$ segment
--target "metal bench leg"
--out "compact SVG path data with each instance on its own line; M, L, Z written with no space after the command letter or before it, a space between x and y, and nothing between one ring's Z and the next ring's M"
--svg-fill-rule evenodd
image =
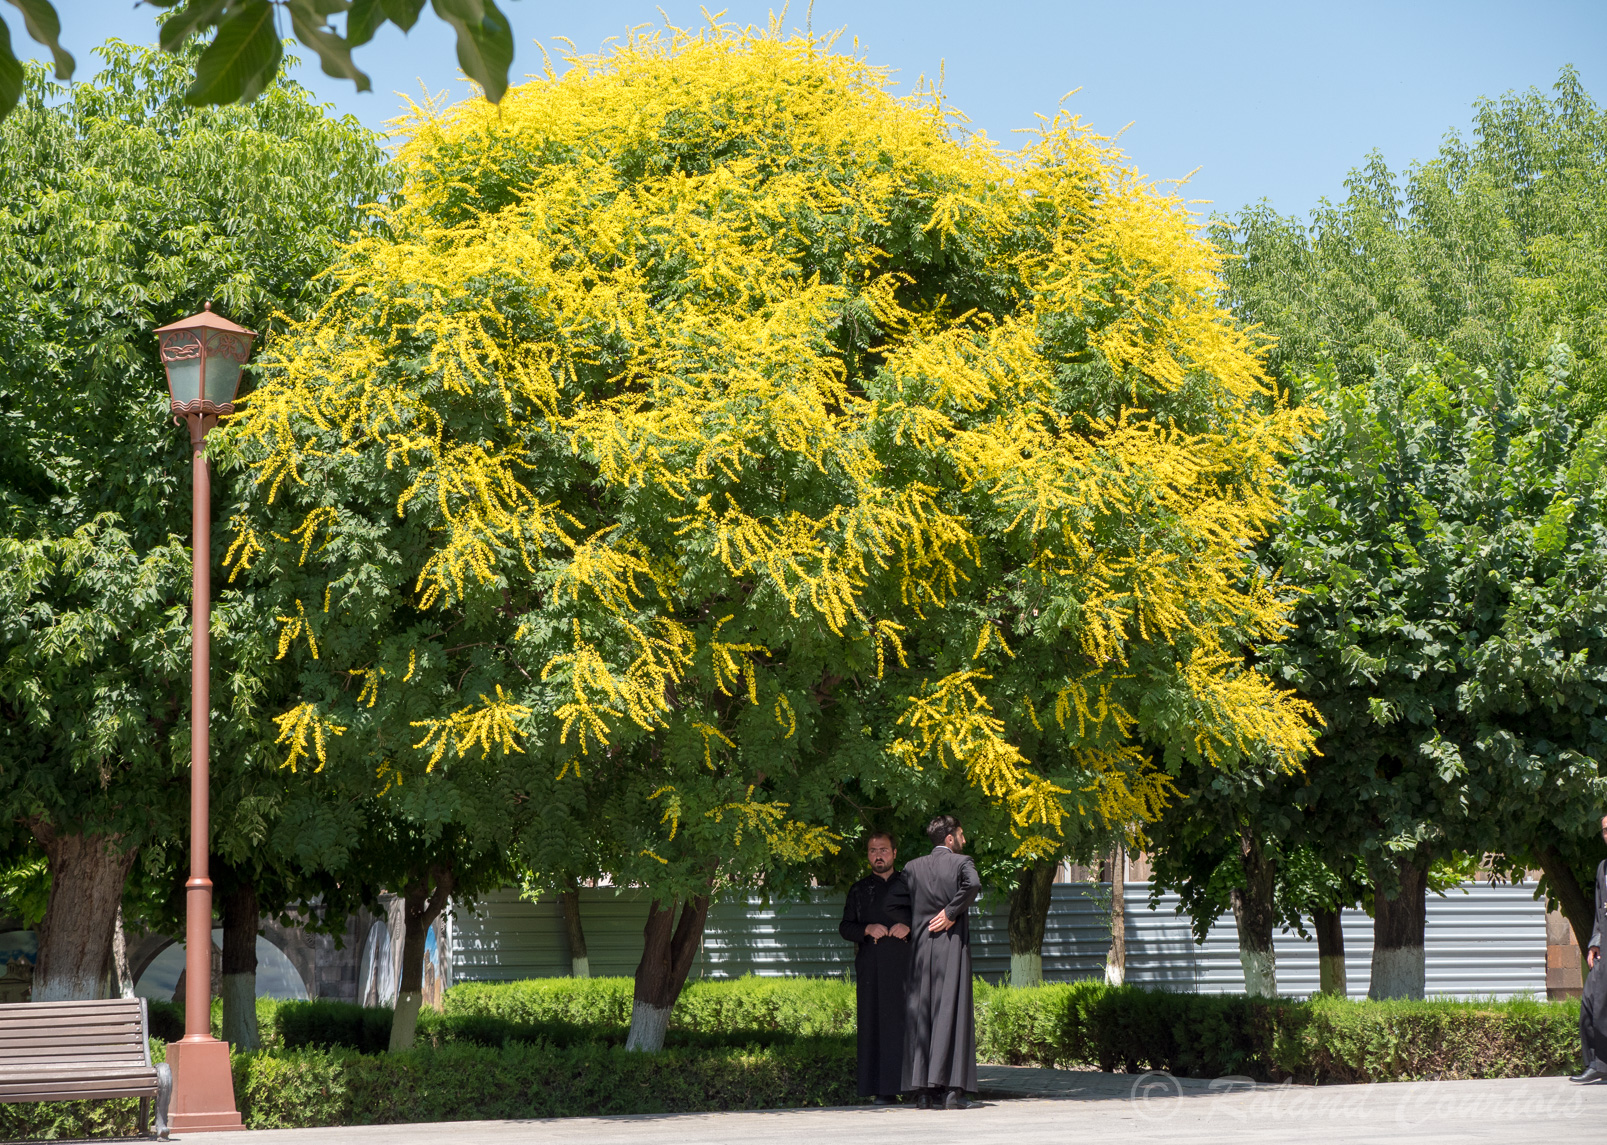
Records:
M139 1098L137 1128L137 1135L142 1137L146 1135L149 1122L150 1106L150 1099L143 1096Z
M164 1141L169 1138L168 1114L173 1082L171 1068L166 1062L156 1064L158 1091L156 1099L155 1120L156 1138Z

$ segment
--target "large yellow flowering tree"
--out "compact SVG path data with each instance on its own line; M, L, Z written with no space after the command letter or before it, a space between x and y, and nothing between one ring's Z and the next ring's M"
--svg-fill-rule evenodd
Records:
M710 893L763 882L836 847L836 828L856 821L844 787L900 802L954 797L960 786L1006 810L1019 855L1053 854L1082 825L1144 822L1168 796L1167 753L1230 765L1250 752L1294 767L1312 743L1307 710L1244 667L1244 643L1277 637L1287 612L1275 586L1256 578L1249 547L1278 510L1282 455L1305 428L1263 377L1255 346L1220 306L1214 257L1179 202L1142 183L1109 143L1063 112L1016 152L965 134L937 95L896 98L884 73L816 38L717 28L650 35L508 92L499 109L475 101L413 114L384 234L350 246L327 310L270 348L234 439L256 463L261 497L235 521L235 570L282 597L283 653L301 660L306 699L281 719L284 747L297 766L362 765L397 792L503 791L474 810L522 838L538 868L580 837L606 837L612 876L654 889L632 1044L654 1046L695 951Z

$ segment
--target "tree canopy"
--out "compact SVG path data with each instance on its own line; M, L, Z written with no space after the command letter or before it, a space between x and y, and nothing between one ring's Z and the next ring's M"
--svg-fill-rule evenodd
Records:
M0 845L16 850L18 836L101 838L128 862L145 847L187 838L189 625L191 508L186 437L173 426L153 329L200 308L206 299L260 331L317 308L318 274L384 188L386 170L374 137L353 122L331 120L295 85L279 84L250 107L196 110L181 102L190 61L112 41L102 49L104 67L95 80L62 90L34 68L22 107L0 126L0 733L6 765L0 772ZM236 852L264 844L286 811L286 787L249 783L229 769L276 771L263 704L277 704L272 659L273 623L246 594L222 592L213 614L216 649L213 723L221 787L241 795L214 805L219 843ZM287 848L328 859L344 847L348 836L311 803L292 816ZM58 879L65 912L93 922L86 889Z
M1164 800L1169 782L1146 745L1227 765L1254 751L1293 767L1312 742L1306 708L1243 666L1243 642L1279 634L1288 608L1244 550L1279 511L1281 461L1310 416L1282 405L1217 293L1215 257L1180 204L1142 183L1108 142L1063 113L1022 153L956 139L940 99L895 99L882 72L816 39L717 29L642 38L482 104L419 113L399 154L403 183L379 230L346 249L329 306L270 347L232 440L256 465L261 498L236 524L232 575L278 596L282 652L300 664L302 700L279 716L287 763L314 769L353 754L400 791L479 768L544 825L530 846L561 836L552 818L600 814L621 846L616 877L687 895L783 874L831 848L846 780L902 797L933 795L952 777L1008 809L1019 854L1054 853L1073 824L1142 821Z
M1331 359L1343 384L1356 384L1377 366L1401 377L1412 366L1431 367L1444 348L1471 365L1520 372L1545 366L1554 344L1567 343L1573 355L1571 385L1581 412L1589 417L1607 407L1607 279L1602 273L1603 236L1607 230L1607 114L1590 98L1576 69L1562 70L1550 98L1534 89L1475 104L1471 137L1449 132L1437 156L1397 176L1376 152L1348 177L1343 201L1319 203L1308 223L1280 216L1265 204L1248 207L1234 219L1218 219L1212 236L1230 257L1224 267L1238 315L1278 338L1269 360L1286 381Z

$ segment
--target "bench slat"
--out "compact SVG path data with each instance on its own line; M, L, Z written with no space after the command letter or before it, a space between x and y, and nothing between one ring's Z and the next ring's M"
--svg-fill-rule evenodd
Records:
M121 1068L125 1066L146 1066L145 1054L139 1052L97 1053L66 1053L45 1049L34 1050L0 1056L0 1067L16 1065L37 1069L59 1063L65 1065L81 1062L103 1068Z
M141 1045L107 1045L103 1042L99 1045L64 1045L57 1042L44 1042L38 1045L19 1045L0 1053L0 1065L4 1065L11 1058L63 1058L64 1062L81 1058L115 1058L136 1057L145 1060L145 1047Z
M32 1015L8 1018L0 1015L0 1032L29 1028L71 1028L109 1026L119 1026L138 1029L141 1024L137 1014L131 1018L125 1014L99 1013L87 1013L56 1016Z
M0 1032L0 1046L16 1041L45 1037L50 1037L63 1041L76 1041L92 1042L110 1039L138 1042L141 1038L139 1028L125 1025L72 1028L30 1027Z
M7 1012L0 1011L0 1024L22 1021L59 1021L85 1017L139 1022L140 1016L138 1008L124 1004L102 1007L84 1003L16 1003L6 1005Z
M79 1078L88 1079L103 1078L154 1077L157 1069L153 1066L126 1064L63 1064L51 1063L38 1066L19 1067L13 1066L0 1071L0 1084L15 1084L37 1078Z
M110 1081L41 1080L35 1083L0 1086L0 1102L10 1102L59 1100L78 1100L143 1096L156 1096L158 1086L155 1080L125 1079Z

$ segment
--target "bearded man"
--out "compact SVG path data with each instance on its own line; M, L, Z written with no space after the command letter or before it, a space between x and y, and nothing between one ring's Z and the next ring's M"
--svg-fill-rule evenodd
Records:
M904 876L896 870L896 841L889 832L877 832L867 839L867 859L872 872L850 887L839 932L844 939L857 945L855 964L857 995L858 1092L880 1106L894 1102L901 1085L904 1048L905 990L909 962L911 913L908 888Z

